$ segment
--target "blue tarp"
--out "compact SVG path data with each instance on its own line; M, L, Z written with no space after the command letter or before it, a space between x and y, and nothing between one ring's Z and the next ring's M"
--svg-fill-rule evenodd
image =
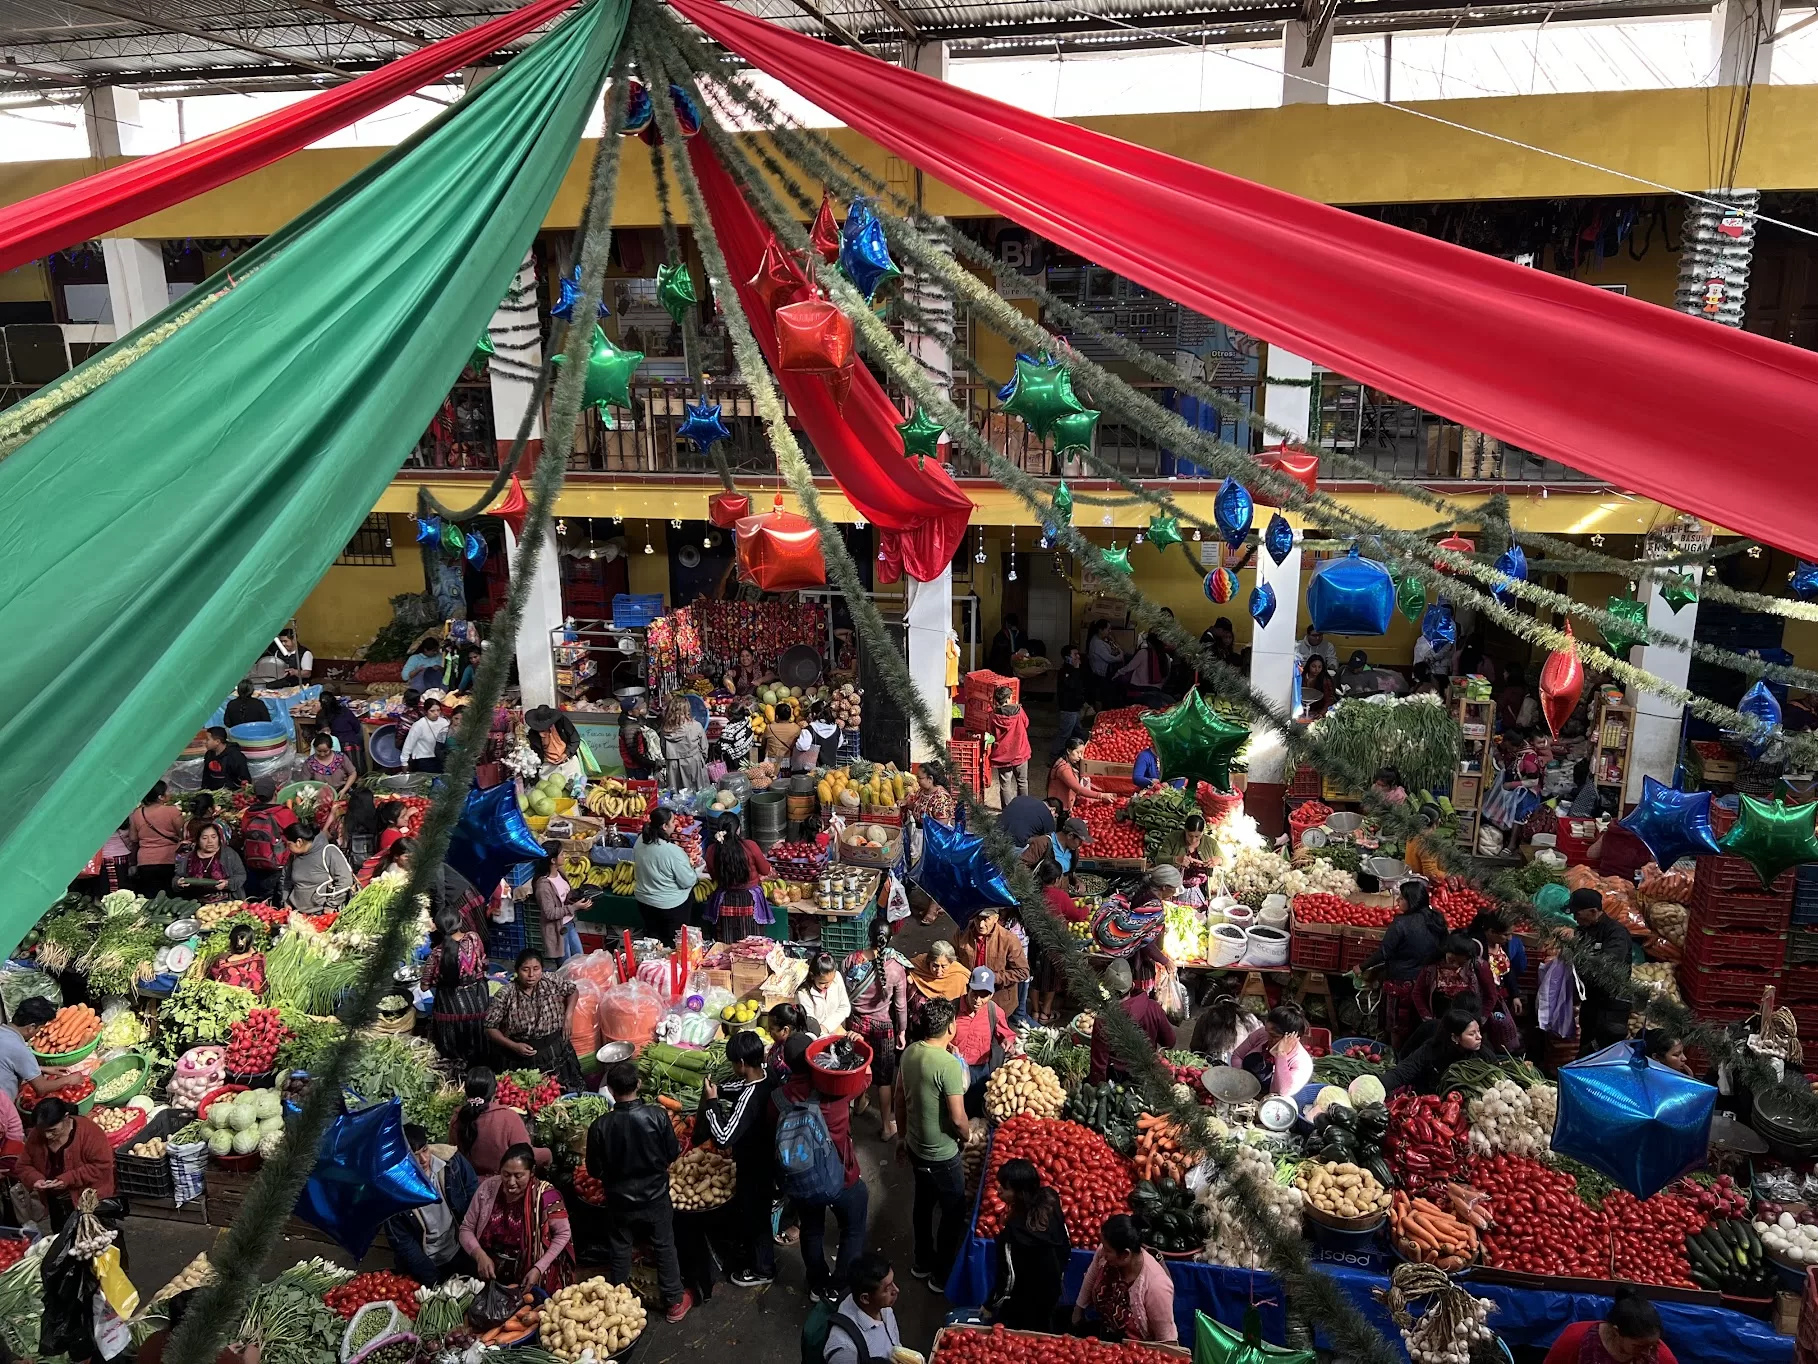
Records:
M260 695L256 698L263 702L272 715L273 723L282 728L288 737L294 740L296 731L290 711L294 705L319 698L322 689L318 684L298 689L293 695L281 697L269 695ZM205 722L204 728L223 725L227 701L225 699Z

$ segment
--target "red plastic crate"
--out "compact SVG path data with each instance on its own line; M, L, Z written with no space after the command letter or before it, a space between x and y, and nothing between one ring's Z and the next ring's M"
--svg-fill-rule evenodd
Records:
M1781 989L1781 997L1788 1005L1803 1003L1818 1004L1818 965L1806 965L1788 968Z
M1687 1002L1703 1010L1722 1005L1754 1007L1758 1005L1761 993L1768 986L1782 987L1786 974L1784 968L1752 970L1746 968L1703 966L1685 960L1679 965L1678 974L1681 991Z
M1818 1005L1805 1004L1789 1006L1798 1026L1801 1037L1818 1037Z
M1721 892L1733 892L1753 896L1792 897L1795 878L1792 870L1785 871L1769 887L1764 887L1754 866L1745 859L1721 855L1697 858L1695 866L1694 897Z
M1316 934L1296 932L1290 938L1289 963L1295 968L1318 971L1332 971L1341 969L1343 953L1343 936L1334 934Z
M1687 906L1690 926L1715 931L1737 931L1768 933L1784 933L1789 928L1793 896L1733 891L1701 891L1695 888Z
M1321 778L1317 769L1309 765L1302 765L1297 770L1285 794L1285 798L1291 800L1317 799L1321 792Z
M1741 966L1779 970L1786 966L1788 933L1756 933L1725 929L1714 930L1694 923L1687 930L1684 945L1684 960L1699 966Z
M960 785L969 786L975 790L980 789L982 780L983 754L983 740L970 738L956 739L949 740L948 748L952 779L957 790Z
M1377 950L1382 938L1381 932L1374 930L1366 931L1348 927L1341 936L1340 970L1350 971L1359 967Z

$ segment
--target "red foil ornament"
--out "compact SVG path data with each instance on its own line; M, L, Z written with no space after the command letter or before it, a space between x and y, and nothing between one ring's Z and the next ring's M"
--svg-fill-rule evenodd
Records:
M841 370L823 375L835 406L842 409L853 382L854 362L848 362Z
M731 492L719 492L709 498L709 519L712 524L723 529L733 529L739 520L751 515L751 500L748 495Z
M1255 457L1256 463L1264 467L1286 475L1303 485L1309 493L1317 492L1319 456L1302 452L1290 452L1284 444L1266 448ZM1279 502L1265 492L1250 488L1252 499L1258 506L1277 506Z
M529 508L525 494L518 476L513 474L506 490L498 504L489 510L488 514L497 516L509 526L515 539L521 541Z
M808 292L805 276L790 253L784 250L773 236L766 246L757 272L750 282L750 286L772 310L801 299Z
M834 213L830 195L824 190L821 204L811 227L810 240L815 250L830 264L838 260L841 246L841 230Z
M773 511L768 514L741 518L736 525L738 567L742 577L768 592L784 592L826 585L826 569L818 532L806 517L787 511Z
M853 324L834 303L822 299L810 299L778 307L774 319L778 343L778 369L788 372L830 374L843 370L852 362L855 344Z
M1553 737L1557 739L1563 726L1574 712L1581 695L1585 677L1582 663L1574 646L1552 652L1545 661L1539 679L1541 709ZM1564 629L1569 639L1572 635L1569 622Z
M1436 544L1437 548L1463 554L1475 553L1476 548L1474 540L1454 534L1440 540ZM1442 573L1453 574L1454 570L1441 563L1433 565ZM1580 682L1582 682L1582 670L1580 670Z

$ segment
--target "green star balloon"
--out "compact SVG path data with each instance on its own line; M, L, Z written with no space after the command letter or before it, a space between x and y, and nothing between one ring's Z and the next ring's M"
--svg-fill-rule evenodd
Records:
M1114 543L1110 549L1101 552L1101 562L1104 568L1117 571L1127 575L1131 572L1128 546L1120 548Z
M1818 833L1814 833L1814 817L1818 802L1789 806L1777 797L1771 804L1748 795L1742 795L1739 819L1718 843L1724 853L1745 859L1754 867L1764 887L1769 887L1778 876L1792 866L1818 860Z
M588 358L584 391L584 402L603 409L610 404L630 408L629 380L645 357L643 352L622 349L609 340L602 329L596 324L593 331L591 350ZM555 363L561 363L566 357L565 353L555 356Z
M1249 738L1249 727L1232 722L1217 714L1194 687L1180 705L1158 715L1143 716L1143 725L1149 730L1164 779L1186 778L1190 783L1204 779L1220 790L1229 790L1231 761Z
M1169 546L1181 543L1183 538L1179 532L1178 519L1171 515L1153 515L1146 532L1149 542L1155 545L1158 550L1165 553Z
M488 333L482 333L468 363L470 368L481 374L486 372L490 358L496 354L495 347Z
M1417 578L1410 576L1403 578L1398 585L1397 594L1398 607L1408 620L1418 622L1427 607L1427 597L1423 583Z
M680 324L685 314L698 303L691 276L685 264L659 264L657 272L657 291L658 301L676 323Z
M1632 598L1612 596L1608 598L1608 612L1622 620L1645 629L1647 612L1645 603ZM1606 629L1604 633L1606 649L1619 659L1627 660L1630 650L1635 646L1646 642L1646 634L1632 634L1619 629Z
M918 468L924 467L926 458L937 454L939 441L944 430L941 424L928 416L922 406L918 404L911 419L896 426L903 443L903 453L906 458L912 456L917 458Z
M1053 499L1053 510L1058 524L1070 523L1073 506L1073 497L1064 480L1058 483Z
M1013 391L1003 407L1005 413L1021 418L1037 438L1045 439L1053 432L1056 421L1066 415L1087 411L1073 393L1069 371L1059 366L1050 367L1017 360Z
M1697 582L1688 575L1681 574L1669 577L1661 587L1661 595L1675 613L1698 600Z
M1079 412L1067 413L1055 419L1052 427L1057 455L1063 455L1072 450L1090 451L1094 432L1101 413L1094 409L1085 409Z

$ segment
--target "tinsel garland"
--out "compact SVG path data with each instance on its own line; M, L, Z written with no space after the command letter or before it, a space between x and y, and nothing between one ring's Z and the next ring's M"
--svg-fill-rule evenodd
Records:
M1024 280L1034 297L1075 331L1090 336L1145 373L1233 417L1290 440L1293 447L1318 455L1340 474L1366 481L1443 514L1450 525L1493 524L1503 545L1515 536L1566 567L1555 571L1598 572L1665 579L1668 570L1753 548L1749 541L1721 551L1663 556L1638 564L1604 555L1550 535L1517 529L1508 517L1506 494L1494 494L1489 505L1474 507L1452 501L1419 483L1383 475L1377 468L1343 451L1308 442L1100 324L1097 319L1048 291L1039 279ZM772 140L794 160L817 171L824 183L845 193L865 192L892 201L918 230L940 240L960 256L989 273L997 264L990 251L942 219L930 215L879 179L819 131L806 127L736 75L725 75L704 64L695 69L712 75L735 102L770 126ZM1818 605L1731 589L1717 581L1702 588L1710 600L1788 618L1818 620ZM1654 641L1683 648L1683 642L1665 635ZM1265 382L1265 386L1295 386L1299 381ZM1491 563L1500 546L1483 560Z
M940 749L948 729L927 710L858 575L857 567L821 506L818 493L736 296L729 290L721 302L741 368L775 446L782 471L820 535L829 574L847 598L861 642L881 668L887 688L904 707L924 741ZM1021 904L1024 922L1042 948L1056 952L1063 963L1070 995L1082 1007L1100 1008L1112 1045L1159 1110L1172 1112L1188 1137L1221 1171L1230 1167L1230 1157L1216 1147L1202 1106L1179 1103L1150 1043L1121 1010L1109 1008L1079 942L1055 919L1029 873L974 792L963 790L974 822ZM1278 1226L1259 1199L1238 1195L1238 1211L1303 1317L1318 1322L1348 1355L1367 1364L1391 1364L1400 1357L1333 1281L1313 1268L1298 1229ZM638 47L648 75L693 83L674 48L668 19L645 0L635 9ZM716 280L729 278L703 202L684 155L674 163L709 272ZM667 101L653 101L664 142L679 145L679 130ZM703 132L718 124L703 104ZM677 64L664 71L663 56L676 57Z
M418 903L434 883L452 834L462 815L478 758L489 738L494 710L503 695L513 661L513 644L535 575L515 574L507 603L494 623L493 646L486 650L475 682L474 703L465 709L449 753L443 785L424 818L409 879L388 907L384 929L353 993L338 1015L346 1030L321 1067L284 1145L267 1161L218 1253L210 1253L219 1277L196 1301L173 1337L168 1353L174 1364L203 1364L213 1360L243 1316L250 1295L314 1166L323 1133L339 1107L343 1085L364 1042L361 1031L376 1021L380 1000L395 990L391 964L405 956L416 923ZM523 541L527 562L534 562L550 529L580 411L589 328L574 327L565 341L575 351L556 379L550 437L537 467ZM611 205L615 196L626 104L626 59L615 60L608 131L596 154L589 199L591 225L581 243L582 298L577 314L589 318L601 292L610 246Z
M1780 1088L1794 1097L1796 1103L1818 1115L1818 1102L1800 1085L1776 1082L1770 1067L1752 1054L1738 1053L1724 1033L1699 1022L1690 1012L1662 997L1656 998L1643 986L1633 990L1640 1007L1722 1059L1736 1054L1738 1069L1757 1089ZM758 202L768 201L773 227L793 237L800 237L799 225L779 211L774 198L747 165L741 165L741 149L713 122L706 129L742 186ZM1024 904L1025 918L1046 946L1071 947L1071 937L1045 918L1040 902L1031 903L1032 886L1025 884L1027 877L1007 846L993 850ZM1367 773L1336 773L1355 788L1365 791L1364 806L1389 837L1405 839L1423 831L1417 813L1404 804L1389 805L1367 789ZM924 735L939 735L940 729L930 717L920 714L919 696L914 693L905 670L902 679L892 679L892 692L920 724ZM1469 875L1476 870L1473 859L1445 840L1437 839L1429 832L1426 841L1444 856L1451 868ZM868 645L881 658L885 639L881 621L871 621L874 611L854 618ZM1544 934L1569 962L1577 957L1571 938L1549 931ZM1083 993L1076 989L1073 994L1083 1007L1090 1007L1098 998L1096 982L1087 971ZM1608 968L1593 957L1580 969L1596 983ZM1144 1056L1148 1050L1146 1041L1136 1034L1136 1052L1119 1051L1128 1058ZM1543 922L1531 906L1516 905L1533 923ZM1196 641L1184 641L1183 653L1197 654ZM858 307L856 319L862 323L870 313ZM982 823L989 825L989 813L977 808ZM837 287L843 280L823 278L823 282ZM847 300L848 311L854 311L852 300Z

